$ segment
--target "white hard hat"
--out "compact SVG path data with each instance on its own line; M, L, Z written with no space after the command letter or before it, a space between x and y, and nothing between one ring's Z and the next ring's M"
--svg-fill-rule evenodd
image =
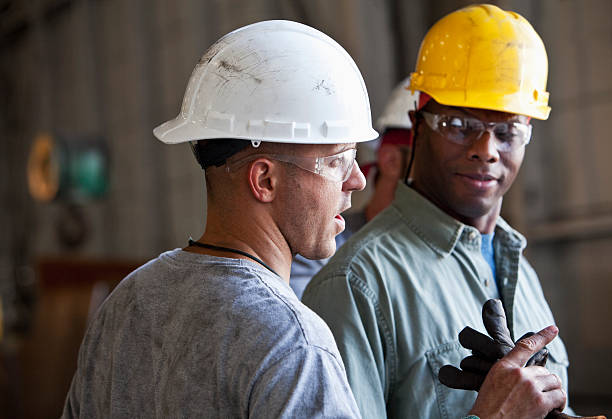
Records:
M311 27L291 21L274 20L255 23L231 32L212 45L196 66L190 78L179 115L154 129L154 135L163 142L172 144L204 139L227 138L275 142L330 144L368 141L376 138L378 134L372 127L369 99L363 79L355 63L346 51L330 37Z
M382 133L389 128L398 128L411 129L412 125L407 112L415 109L415 105L418 101L419 96L418 92L411 93L407 88L410 82L410 77L407 77L397 85L391 93L383 112L376 122L376 129Z

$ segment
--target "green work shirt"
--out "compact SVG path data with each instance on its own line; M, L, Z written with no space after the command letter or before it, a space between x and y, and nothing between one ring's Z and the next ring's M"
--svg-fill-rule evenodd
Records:
M437 377L440 367L446 364L459 365L461 360L470 353L458 343L458 334L466 325L485 333L481 313L483 303L490 298L502 298L510 329L515 340L528 331L537 331L555 322L545 299L536 273L522 255L527 240L500 218L495 229L494 247L499 292L489 266L481 253L481 235L477 229L462 223L446 214L414 190L400 183L393 204L349 239L330 261L314 278L305 291L303 302L323 318L332 330L346 368L350 385L364 418L395 417L458 418L467 414L477 396L477 392L451 389L441 384ZM567 391L567 353L561 340L558 336L548 347L550 352L547 367L561 378Z

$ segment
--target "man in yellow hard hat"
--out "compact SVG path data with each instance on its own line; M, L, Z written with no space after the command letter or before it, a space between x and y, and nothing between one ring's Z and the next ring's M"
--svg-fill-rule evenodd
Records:
M457 334L467 325L482 331L481 308L486 299L500 298L503 303L513 339L555 323L536 275L522 254L527 240L499 217L503 197L516 178L531 136L530 118L548 118L547 57L542 40L523 16L488 5L473 5L446 15L429 30L421 45L415 73L411 75L410 90L420 93L417 109L410 112L414 133L412 181L398 184L394 203L351 238L309 284L302 300L323 318L332 330L347 370L348 378L363 418L400 417L448 418L470 413L488 418L491 412L484 396L474 405L477 393L447 388L437 379L440 368L446 364L458 365L469 353L458 343ZM552 384L561 382L566 393L568 357L560 337L549 343L548 371L540 367L525 367L516 374L544 374L540 386L543 401L557 393L547 391ZM517 394L509 389L504 400L510 405L521 404L520 398L511 400ZM546 409L511 417L544 417Z

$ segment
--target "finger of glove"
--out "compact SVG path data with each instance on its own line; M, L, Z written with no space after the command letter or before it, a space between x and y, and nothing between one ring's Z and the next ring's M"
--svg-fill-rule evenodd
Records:
M538 354L542 354L543 355L538 355L538 359L535 360L534 365L545 367L549 356L549 352L547 348L542 349Z
M531 366L533 365L538 366L545 367L548 357L549 352L547 348L545 347L532 356L528 361L526 365L527 366Z
M457 389L478 391L486 376L481 374L478 374L466 371L462 371L451 365L445 365L439 370L438 377L441 383L451 388Z
M514 343L512 340L510 332L507 326L507 321L503 306L499 299L490 299L483 304L482 314L483 322L486 329L490 336L496 341L505 345L509 348L506 353L510 351L514 347Z
M465 358L461 361L460 366L462 370L486 375L495 362L490 360L484 359L473 355Z
M509 351L506 346L499 343L490 338L490 337L467 326L459 334L459 341L463 347L473 350L477 354L489 360L493 361L501 358L506 355Z

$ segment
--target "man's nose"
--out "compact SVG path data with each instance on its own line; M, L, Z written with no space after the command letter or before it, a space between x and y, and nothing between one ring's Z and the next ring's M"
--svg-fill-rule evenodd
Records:
M343 184L342 191L359 191L364 189L366 185L366 181L365 177L361 171L357 162L355 161L352 168L351 173L349 177Z
M480 134L471 144L468 150L469 159L477 159L484 162L493 163L499 160L499 151L497 145L497 140L493 131L492 128L488 128Z

